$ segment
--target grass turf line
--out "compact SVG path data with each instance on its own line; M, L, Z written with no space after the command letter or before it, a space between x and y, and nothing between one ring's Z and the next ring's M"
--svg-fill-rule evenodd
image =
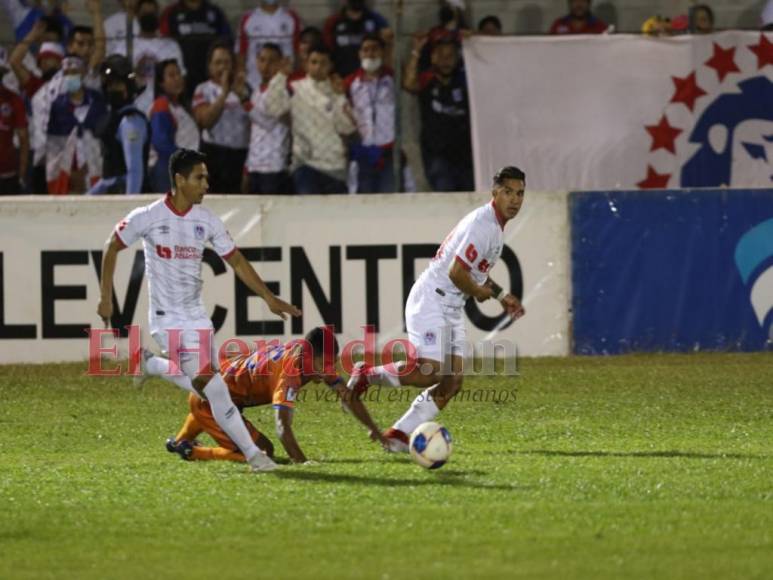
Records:
M289 466L275 474L249 474L244 466L222 462L186 463L164 452L163 440L178 429L186 412L185 394L157 379L136 390L129 379L86 378L83 364L0 366L0 578L218 578L543 578L766 578L773 569L773 368L771 355L713 354L522 360L519 377L474 378L467 382L467 389L517 390L517 399L504 402L453 402L440 418L455 438L455 456L440 472L423 471L403 456L388 456L368 441L363 431L333 403L307 398L296 411L297 437L309 457L321 461L319 466ZM376 420L385 428L406 409L407 403L385 401L370 404ZM276 442L270 407L246 411L257 426Z

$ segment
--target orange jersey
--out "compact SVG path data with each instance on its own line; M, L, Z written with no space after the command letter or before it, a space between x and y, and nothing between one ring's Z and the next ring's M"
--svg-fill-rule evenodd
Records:
M298 392L305 384L314 379L323 378L329 387L341 380L336 374L323 377L316 375L308 368L304 368L304 360L301 341L291 341L285 344L270 343L248 355L238 355L221 362L221 373L229 389L233 402L240 407L256 406L269 404L294 408Z

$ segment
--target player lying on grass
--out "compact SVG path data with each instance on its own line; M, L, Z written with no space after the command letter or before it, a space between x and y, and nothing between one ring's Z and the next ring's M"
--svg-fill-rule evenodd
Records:
M274 405L276 433L291 461L304 464L307 460L296 439L292 427L294 408L299 390L308 383L322 381L339 394L343 403L358 420L367 428L372 439L386 443L358 396L353 396L337 373L335 367L338 354L338 342L329 327L316 327L304 339L291 341L285 344L269 343L248 355L237 355L221 362L221 374L228 387L231 398L239 411L247 407ZM222 460L245 461L244 456L215 421L209 403L194 395L189 395L190 412L177 436L167 440L167 450L180 455L187 460ZM245 418L244 422L255 444L272 458L274 445ZM204 447L197 444L196 437L204 431L217 442L218 447Z
M388 451L408 451L409 436L419 424L432 420L461 388L463 380L463 360L466 335L464 320L464 304L469 296L481 302L495 298L513 319L523 316L525 311L518 298L506 292L488 277L488 273L499 258L504 244L503 232L506 223L519 213L525 194L525 174L517 167L504 167L494 178L491 202L471 212L460 221L444 240L430 264L413 285L406 304L405 317L410 343L414 346L418 358L408 368L404 362L372 367L357 363L347 386L356 393L363 393L372 383L386 387L414 386L425 389L413 402L409 409L383 436L389 440Z

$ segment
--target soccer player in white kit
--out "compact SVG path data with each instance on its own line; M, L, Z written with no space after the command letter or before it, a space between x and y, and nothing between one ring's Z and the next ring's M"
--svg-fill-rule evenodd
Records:
M153 356L147 351L142 354L143 373L161 377L205 399L210 403L215 420L242 452L255 471L269 471L277 465L255 445L238 411L218 370L218 357L213 338L214 329L205 309L201 294L201 264L205 245L208 241L217 253L230 264L241 281L266 302L271 312L285 319L287 314L298 316L301 310L273 295L251 265L237 248L220 219L200 204L208 188L206 156L196 151L181 149L173 154L169 163L172 191L152 204L134 209L116 227L107 243L102 263L101 298L97 312L107 325L113 310L113 281L118 252L142 238L143 242L146 274L149 286L149 321L151 334L168 358Z
M414 283L406 304L405 317L410 342L416 351L417 359L410 369L404 361L371 368L358 362L347 385L353 391L362 393L371 383L386 387L413 386L425 389L413 402L407 412L390 428L383 433L390 451L407 451L410 434L419 424L432 420L461 388L463 380L463 361L466 332L464 322L464 304L469 296L480 302L493 298L499 301L513 320L523 316L525 311L519 300L489 278L488 273L499 258L503 247L503 232L505 224L519 213L524 199L525 187L525 173L516 167L505 167L495 175L491 202L467 214L446 237L429 266Z

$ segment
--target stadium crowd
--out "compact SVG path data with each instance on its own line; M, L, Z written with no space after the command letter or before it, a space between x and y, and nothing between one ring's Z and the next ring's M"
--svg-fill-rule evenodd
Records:
M415 182L403 151L394 151L398 89L395 79L395 37L387 19L360 0L348 0L319 27L305 26L296 11L277 0L263 0L242 16L234 32L224 11L210 0L180 0L163 7L155 0L122 0L123 10L104 18L100 0L85 0L92 26L75 26L58 0L37 7L22 0L3 0L3 9L14 27L16 43L11 50L0 49L0 128L0 194L36 193L79 194L163 192L170 187L166 162L177 148L199 149L209 155L212 191L224 193L376 193L414 190ZM421 122L419 140L423 169L430 187L436 191L464 191L474 188L468 92L460 41L468 34L499 35L504 29L497 15L485 16L472 31L464 0L440 0L437 26L415 35L409 56L402 63L402 89L417 97ZM653 16L642 25L643 34L711 33L714 29L714 14L709 5L695 5L690 15ZM549 34L596 34L610 32L606 23L592 13L590 0L568 0L568 14L553 21ZM763 8L763 27L773 27L773 2ZM127 10L132 16L131 62L127 58Z

